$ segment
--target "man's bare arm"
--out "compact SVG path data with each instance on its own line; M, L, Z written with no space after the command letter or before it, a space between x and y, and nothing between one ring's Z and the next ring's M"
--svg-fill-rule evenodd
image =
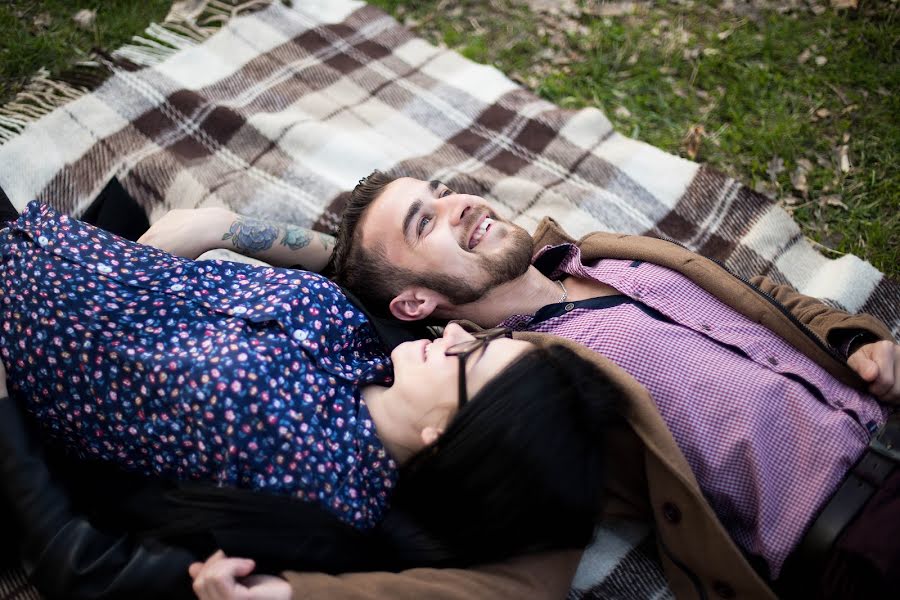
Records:
M206 251L221 248L229 249L276 266L298 266L311 271L320 271L328 264L334 245L334 238L327 234L316 232L294 225L269 221L242 216L223 208L173 209L155 223L138 241L180 256L195 259Z

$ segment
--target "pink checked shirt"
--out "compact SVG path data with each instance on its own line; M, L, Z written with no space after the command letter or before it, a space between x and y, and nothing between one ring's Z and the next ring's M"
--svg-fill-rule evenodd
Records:
M649 390L713 509L736 542L748 553L765 558L772 579L776 579L786 558L800 540L805 529L853 465L886 415L874 398L842 384L815 363L766 328L741 315L679 273L651 263L608 259L584 266L577 246L567 245L554 251L565 255L547 274L556 280L564 273L597 280L613 287L623 295L547 306L534 315L513 315L502 324L515 329L553 333L580 342L614 361Z

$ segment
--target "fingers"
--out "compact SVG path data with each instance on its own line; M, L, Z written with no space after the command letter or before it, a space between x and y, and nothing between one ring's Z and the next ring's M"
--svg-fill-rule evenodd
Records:
M900 345L887 341L880 341L863 346L848 359L848 365L865 381L869 384L868 391L882 401L895 402L900 401Z
M255 567L254 561L248 559L227 557L222 550L218 550L203 563L194 563L189 568L189 573L193 579L193 590L201 600L222 600L245 597L248 589L238 583L237 579L249 575Z
M189 567L189 574L192 579L196 579L200 572L202 568L204 563L198 562L194 562Z
M877 376L873 379L869 387L871 393L883 401L895 402L900 400L900 345L884 342L878 342L872 352L871 357L873 361L877 366Z

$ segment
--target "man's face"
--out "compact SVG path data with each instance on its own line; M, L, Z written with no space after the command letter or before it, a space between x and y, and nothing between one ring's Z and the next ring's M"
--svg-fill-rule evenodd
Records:
M369 208L361 224L363 250L368 251L380 244L388 261L394 266L422 276L421 286L440 292L456 305L474 302L492 288L523 275L531 262L532 239L524 229L499 217L489 204L479 196L456 193L440 182L401 178L389 184Z

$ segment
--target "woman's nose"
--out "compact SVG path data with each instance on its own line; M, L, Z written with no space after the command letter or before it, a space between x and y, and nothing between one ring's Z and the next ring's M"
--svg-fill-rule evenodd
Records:
M474 338L467 332L459 325L455 323L450 323L445 328L442 336L448 346L454 344Z

